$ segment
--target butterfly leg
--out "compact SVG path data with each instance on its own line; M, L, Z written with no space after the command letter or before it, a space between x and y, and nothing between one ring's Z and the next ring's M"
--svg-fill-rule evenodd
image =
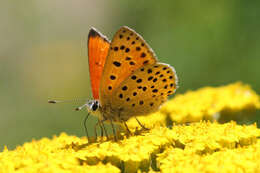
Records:
M126 122L124 121L123 120L124 125L126 128L128 134L131 135L131 132Z
M108 135L107 131L104 124L104 121L107 121L104 119L100 121L101 126L102 126L104 131L107 138L108 139L109 138Z
M87 120L90 114L91 113L88 113L84 120L84 126L86 135L88 139L88 142L90 142L90 139L87 128Z
M117 141L117 137L116 132L114 125L112 121L112 119L110 119L110 123L113 131L115 141Z
M100 128L100 136L103 137L104 131L104 129L102 125L101 120L97 120L99 121L95 124L94 128L95 132L95 140L97 140L97 126L101 127Z
M96 128L98 124L98 122L97 122L94 127L95 138L95 142L97 139L97 128Z
M104 129L102 125L100 119L98 122L101 132L100 136L101 136L102 139L104 134Z
M142 129L146 130L150 130L151 129L147 128L142 124L141 123L137 118L136 116L135 118L138 123L142 128Z

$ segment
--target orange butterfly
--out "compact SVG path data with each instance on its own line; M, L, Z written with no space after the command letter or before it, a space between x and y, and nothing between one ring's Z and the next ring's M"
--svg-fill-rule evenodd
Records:
M151 113L157 111L162 104L167 100L167 97L176 92L178 80L174 68L167 64L158 62L156 57L153 51L141 36L131 29L123 25L115 34L111 43L108 39L95 29L91 27L88 37L88 46L89 68L92 89L92 93L94 100L90 100L82 106L77 108L77 110L87 107L88 112L98 116L99 120L95 126L100 125L102 136L103 134L103 129L107 135L103 122L106 121L110 121L116 140L115 128L114 130L113 122L125 123L124 124L129 133L130 132L125 122L130 118ZM86 125L86 121L89 115L85 119L84 123L86 132L88 137ZM61 101L50 100L49 103L56 103ZM136 119L139 124L144 128L144 126Z
M108 39L95 29L91 27L88 37L88 45L89 67L92 91L94 100L91 100L85 105L90 113L97 115L99 118L99 123L103 124L104 121L110 121L113 128L113 122L125 123L129 118L138 116L139 115L146 115L159 109L160 105L166 101L168 96L176 92L178 79L174 68L167 64L158 62L156 56L153 51L141 36L131 29L123 25L115 34L111 43L108 40Z

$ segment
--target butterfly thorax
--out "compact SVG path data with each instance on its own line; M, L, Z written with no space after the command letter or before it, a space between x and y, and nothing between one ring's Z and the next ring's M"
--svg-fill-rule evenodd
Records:
M113 107L111 103L107 103L109 104L102 105L100 108L100 111L101 109L103 119L113 120L111 121L115 122L122 122L126 121L131 117L125 117L124 114L123 109L119 107Z

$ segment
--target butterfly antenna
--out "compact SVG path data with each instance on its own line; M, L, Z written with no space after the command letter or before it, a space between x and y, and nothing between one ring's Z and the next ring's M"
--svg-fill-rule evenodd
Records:
M85 105L80 106L74 109L77 111L79 111L83 108L87 106L87 104L83 104Z
M83 102L87 101L87 99L75 99L71 100L48 100L48 103L53 103L51 104L60 103L72 103L70 102L74 103Z
M48 103L53 103L51 104L58 103L58 101L54 100L48 100Z
M74 103L77 102L75 103L80 102L85 102L88 100L86 99L76 99L72 100L48 100L48 103L54 104L59 103L72 103L70 102ZM87 106L87 104L83 104L85 105L80 106L74 109L77 111L79 111L83 108Z

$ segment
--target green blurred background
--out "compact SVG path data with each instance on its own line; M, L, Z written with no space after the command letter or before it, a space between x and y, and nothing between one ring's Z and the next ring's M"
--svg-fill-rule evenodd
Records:
M260 93L260 10L260 1L225 0L213 1L204 0L196 1L170 0L160 1L152 0L148 1L140 0L125 1L107 0L92 1L88 0L69 1L55 0L48 0L40 1L31 0L27 1L1 1L0 10L0 119L0 150L5 145L12 148L25 142L44 137L49 137L65 132L72 135L83 136L85 135L82 123L87 111L75 112L74 108L83 103L50 105L46 101L51 98L60 99L91 98L91 91L89 81L87 53L87 35L91 26L95 27L111 39L114 33L123 25L127 25L141 34L154 50L160 61L168 63L175 67L180 80L180 87L177 93L182 93L188 90L195 89L205 86L217 86L239 81L250 84L254 90ZM93 126L96 119L92 117L89 121L89 127Z

